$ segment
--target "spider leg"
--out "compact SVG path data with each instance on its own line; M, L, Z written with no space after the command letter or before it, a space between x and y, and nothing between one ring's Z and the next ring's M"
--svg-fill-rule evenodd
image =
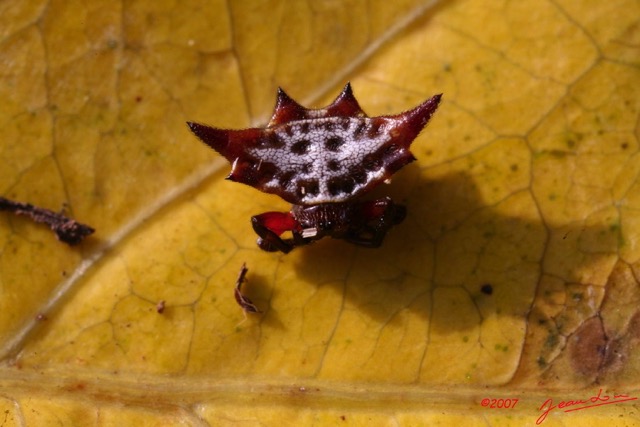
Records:
M396 204L388 197L385 198L364 202L360 206L360 213L365 220L362 225L351 230L344 236L345 240L358 245L371 248L379 247L382 243L387 233L393 226L402 223L406 216L406 206Z
M286 254L292 250L296 245L292 239L284 240L280 238L281 234L287 231L294 231L299 228L299 224L289 212L265 212L251 218L252 225L254 230L259 237L257 240L257 244L263 251L272 252L280 251Z

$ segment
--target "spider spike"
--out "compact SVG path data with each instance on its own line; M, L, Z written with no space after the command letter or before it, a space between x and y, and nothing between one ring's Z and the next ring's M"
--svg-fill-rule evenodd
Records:
M326 107L327 117L367 117L354 96L352 90L350 83L348 82L345 86L340 94L333 102L333 103Z
M229 142L229 130L215 128L198 123L192 122L186 122L192 132L203 142L221 154L226 156L225 154L228 148Z
M308 109L302 106L286 94L286 93L282 88L278 87L277 94L277 99L273 114L268 124L269 127L297 120L303 119Z
M252 128L239 130L220 129L192 122L187 122L190 129L200 140L223 156L231 163L240 157L244 157L244 152L246 147L260 142L264 130Z
M395 123L393 133L395 137L404 147L408 148L414 140L426 125L437 109L443 94L437 94L424 102L415 108L393 116L386 117Z

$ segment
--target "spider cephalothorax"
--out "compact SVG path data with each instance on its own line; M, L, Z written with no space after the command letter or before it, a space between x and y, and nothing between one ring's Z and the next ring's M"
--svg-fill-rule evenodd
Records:
M356 200L362 195L389 178L398 170L415 159L409 150L411 144L437 109L441 95L436 95L413 109L397 115L370 117L363 113L348 84L333 103L322 109L308 109L300 105L279 89L274 114L266 127L237 130L219 129L196 123L187 123L194 134L225 157L233 166L227 179L247 184L267 193L274 193L294 205L289 213L269 212L252 217L253 228L259 236L258 244L263 250L289 252L293 247L310 243L325 236L344 239L363 246L376 247L380 245L387 231L405 218L406 208L395 203L389 198L368 201ZM281 239L281 235L288 231L292 233L292 239Z

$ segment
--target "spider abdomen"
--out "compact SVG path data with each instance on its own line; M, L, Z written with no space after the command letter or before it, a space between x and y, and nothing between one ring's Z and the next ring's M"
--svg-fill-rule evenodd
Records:
M339 97L330 105L322 109L308 109L301 106L279 89L275 111L268 127L237 130L215 128L195 123L189 123L191 130L203 141L226 157L233 166L228 178L233 181L244 183L265 192L277 194L290 203L298 205L312 205L344 202L358 197L389 178L401 168L416 159L408 148L436 110L440 101L440 95L434 96L413 109L396 115L369 117L362 111L347 84Z

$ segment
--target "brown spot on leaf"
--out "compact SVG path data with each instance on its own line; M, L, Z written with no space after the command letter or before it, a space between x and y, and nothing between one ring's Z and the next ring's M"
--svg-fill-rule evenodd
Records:
M636 311L632 316L623 333L618 338L608 341L603 367L609 375L621 371L629 361L630 356L633 357L636 348L640 339L640 311Z
M606 354L607 338L603 326L601 318L596 316L586 320L577 330L569 340L569 351L571 363L574 370L579 373L586 376L593 376L597 375L600 368L603 364Z
M630 338L639 339L640 339L640 312L636 312L632 317L629 322L627 329L627 332Z
M481 287L481 292L487 295L492 295L493 291L493 289L492 285L487 283L488 284L483 284Z
M627 359L627 352L625 343L621 339L617 339L610 342L607 346L605 358L603 362L603 369L607 369L606 370L608 374L615 373L619 371L623 368L626 363Z

